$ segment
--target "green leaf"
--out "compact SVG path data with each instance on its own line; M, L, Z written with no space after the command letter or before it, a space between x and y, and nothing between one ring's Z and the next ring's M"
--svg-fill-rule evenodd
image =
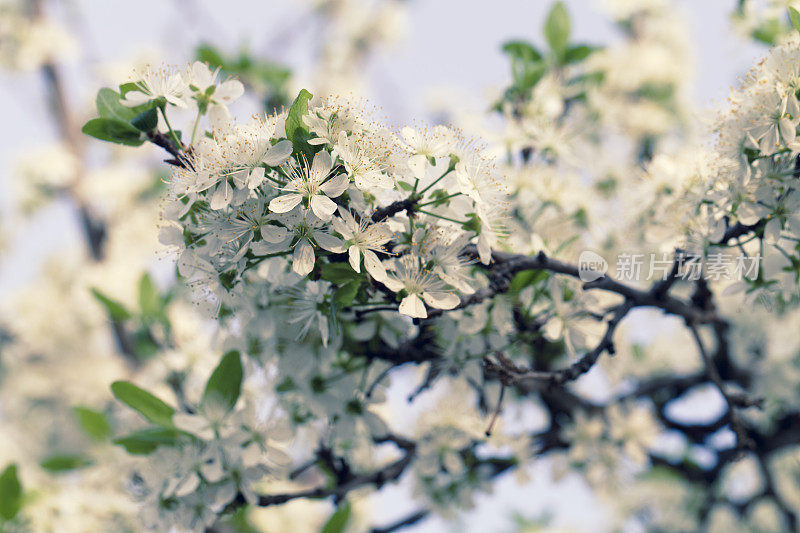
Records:
M544 29L544 34L551 49L560 60L564 58L571 31L570 19L566 8L562 0L554 3L549 12L546 19Z
M146 317L159 318L163 318L164 310L164 305L159 290L153 282L149 274L145 273L140 279L139 286L139 305L143 315Z
M120 94L112 89L108 88L101 88L98 92L96 99L96 105L98 113L101 118L105 118L116 119L121 121L128 122L136 116L136 112L132 109L124 105L120 102L121 98Z
M305 89L301 90L291 106L286 119L285 128L287 138L294 143L298 130L303 131L307 131L306 125L302 122L302 117L308 113L308 101L312 98L312 94Z
M153 107L138 114L130 121L132 126L143 132L150 132L156 129L158 123L157 108Z
M97 118L88 121L83 127L81 131L85 134L104 141L131 146L140 146L144 141L141 137L141 132L129 123L118 119L110 118Z
M524 94L531 90L541 79L547 70L547 66L543 61L531 62L524 62L517 60L512 60L512 76L514 84L513 89Z
M232 529L225 529L225 531L231 531L237 533L262 533L264 530L256 527L249 521L249 506L241 506L228 515L223 515L219 517L220 522L227 525Z
M144 361L155 355L159 351L160 347L158 343L153 336L150 327L145 326L136 329L132 335L133 351L138 361Z
M340 307L348 307L352 305L355 298L361 285L360 280L354 280L356 281L351 281L339 287L334 294L334 302Z
M72 408L77 418L80 425L86 434L94 440L99 442L105 440L111 435L112 429L105 414L82 406L77 406Z
M470 231L480 235L481 227L481 221L476 213L470 213L466 215L467 221L461 227L466 231Z
M87 457L83 455L54 455L47 458L40 463L41 467L50 472L55 473L64 472L73 470L91 465L92 461Z
M145 455L150 453L161 445L173 446L183 439L191 439L192 435L186 432L172 428L147 428L113 440L114 444L123 446L128 453L135 455Z
M529 43L524 41L515 40L513 41L509 41L503 44L502 48L503 52L510 56L512 58L528 61L538 61L542 59L541 53Z
M112 321L119 322L131 318L131 313L120 303L110 298L97 289L92 287L91 291L93 295L105 308Z
M18 479L16 463L7 466L0 476L0 517L6 520L12 520L22 507L22 487Z
M243 371L240 354L235 349L226 353L222 358L219 364L213 372L208 381L203 394L202 402L205 406L210 402L226 407L229 412L236 403L240 394L243 375Z
M525 93L535 86L543 75L546 69L541 53L530 44L523 41L508 41L503 46L503 51L510 57L513 82L515 91Z
M788 8L791 22L794 28L800 33L800 14L793 6Z
M542 270L526 270L518 273L513 278L509 287L509 293L513 295L517 295L524 289L529 286L537 283L548 278L549 276L547 272Z
M351 506L349 502L346 501L340 505L323 526L320 533L342 533L345 529L350 519L351 513Z
M112 393L118 400L126 404L141 414L147 419L157 425L168 428L172 427L172 417L175 412L173 408L155 396L131 383L126 381L117 381L111 384Z
M784 28L782 21L777 18L772 18L765 20L751 32L751 36L755 39L760 41L773 47L776 43L779 35L783 34Z
M353 270L349 263L330 263L322 265L319 277L336 285L342 286L352 281L360 279L360 275Z
M211 69L219 67L225 69L225 62L221 54L215 48L208 44L203 43L197 47L195 53L197 60L208 64Z
M133 82L129 82L120 84L119 88L120 95L123 99L127 93L136 90L140 90L137 84Z
M594 52L597 48L587 45L575 45L577 46L572 46L567 49L564 60L564 64L568 64L582 61Z

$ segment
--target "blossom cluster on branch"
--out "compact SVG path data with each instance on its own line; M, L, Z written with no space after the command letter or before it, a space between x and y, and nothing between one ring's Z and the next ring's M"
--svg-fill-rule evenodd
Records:
M371 19L397 20L400 1L314 1L310 14L328 22L311 91L297 89L288 69L246 53L231 56L206 43L197 48L197 60L184 67L136 66L123 83L100 89L88 115L69 106L58 66L63 51L44 42L32 65L41 70L63 143L22 160L23 210L29 216L54 198L65 198L79 217L86 254L69 262L59 255L35 285L13 300L0 324L0 426L0 530L254 530L395 531L431 518L458 522L510 471L523 486L534 464L547 464L552 484L575 472L609 512L609 528L640 530L784 531L798 528L800 434L800 338L797 334L800 251L799 141L800 41L792 28L800 14L789 10L775 48L741 81L709 132L692 126L685 24L668 0L607 1L605 6L623 38L606 46L574 41L567 5L556 1L546 14L543 46L517 38L502 45L510 64L510 81L494 97L490 119L467 117L456 103L442 110L453 125L389 126L361 98L340 96L343 86L363 86L359 74L371 48L390 39L394 29ZM14 14L26 25L0 27L0 51L15 68L25 68L28 27L46 26L40 1ZM657 251L666 257L663 274L625 278L605 266L636 253ZM715 256L733 253L761 261L756 275L735 280L709 276ZM398 481L414 507L406 516L376 516L371 497ZM175 279L146 271L156 234ZM516 518L519 531L550 526L547 512ZM87 145L114 149L110 162L94 169ZM156 153L165 157L156 173L134 155ZM248 120L233 119L241 105L256 102L262 107ZM685 414L700 407L714 412L701 422ZM122 167L141 169L134 180Z

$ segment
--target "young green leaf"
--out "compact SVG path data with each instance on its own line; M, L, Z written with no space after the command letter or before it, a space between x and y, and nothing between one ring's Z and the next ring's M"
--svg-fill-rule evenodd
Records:
M240 395L243 372L239 351L233 350L226 353L222 358L219 364L213 372L208 381L205 388L202 400L203 405L207 405L211 403L225 407L229 411L234 407Z
M524 41L514 40L516 41L509 41L503 44L502 49L508 56L526 61L538 61L542 59L541 53L529 43Z
M92 464L92 461L84 455L59 455L50 456L42 461L39 465L44 469L53 473L57 473L69 471L88 466Z
M96 106L98 114L101 118L105 118L116 119L121 121L128 122L135 117L137 113L132 109L124 105L120 102L121 97L119 93L109 88L103 88L98 91L96 99Z
M102 441L106 439L111 435L112 429L105 414L82 406L77 406L72 408L80 425L86 434L95 441Z
M545 21L544 32L547 41L551 49L560 60L564 58L571 31L570 19L566 8L562 0L554 3L549 12Z
M778 38L784 31L784 27L782 21L777 18L770 18L763 21L751 31L752 38L770 46L776 46Z
M791 22L796 31L800 32L800 13L794 7L788 7Z
M164 428L147 428L113 440L113 443L124 447L128 453L135 455L145 455L150 453L156 449L159 445L173 446L178 443L180 439L192 439L191 434L176 429Z
M321 533L343 533L350 519L351 513L351 506L349 502L346 501L341 504L331 516L321 529Z
M16 463L7 466L0 476L0 517L6 520L12 520L22 507L22 487L18 479Z
M131 146L140 146L144 141L141 137L141 132L136 128L127 122L118 119L110 118L97 118L88 121L83 127L81 131L85 134L104 141Z
M92 287L91 291L93 295L105 308L112 321L119 322L131 318L130 312L120 303L110 298L97 289Z
M150 109L143 111L134 117L130 122L135 128L143 132L150 132L156 129L158 123L157 108L150 108Z
M362 279L361 275L353 270L349 263L328 263L321 266L320 276L321 278L338 286L342 286L350 282Z
M213 69L218 67L227 70L226 68L225 61L219 51L211 45L203 43L196 48L195 53L197 60L201 62L206 63Z
M112 393L118 400L126 404L141 414L147 419L157 425L168 428L172 427L172 417L175 411L173 408L155 396L131 383L126 381L117 381L111 384Z
M127 93L131 91L139 90L139 86L133 82L128 82L119 85L119 92L121 97L124 98Z
M596 48L586 45L574 45L576 46L571 46L567 49L564 60L564 63L567 64L579 62L585 59L594 52Z
M352 305L360 287L360 280L354 280L338 287L334 295L334 302L341 307L347 307Z
M305 89L302 89L292 104L288 113L285 124L286 135L288 139L294 141L296 134L298 130L306 130L306 127L301 118L308 113L308 101L312 98L312 94Z
M139 305L143 315L152 318L163 318L164 306L159 290L153 282L149 274L145 273L140 279L139 286Z

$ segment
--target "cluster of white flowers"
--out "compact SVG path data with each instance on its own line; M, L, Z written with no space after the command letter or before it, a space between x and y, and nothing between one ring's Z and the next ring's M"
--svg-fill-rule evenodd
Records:
M800 194L796 161L800 150L800 144L797 140L797 129L800 124L800 106L797 95L800 88L800 40L795 36L784 44L775 48L751 70L729 97L729 101L716 126L717 142L714 151L716 172L708 179L704 201L701 205L699 226L707 228L702 244L707 248L710 243L729 244L721 241L727 229L738 223L752 228L758 238L743 245L748 252L761 257L760 277L752 282L745 280L733 286L730 290L747 291L753 296L762 296L787 301L797 296L796 291L800 235ZM742 242L751 234L745 233Z
M800 3L796 0L764 0L762 1L748 1L736 2L731 17L734 29L744 38L758 41L769 44L781 43L795 31L787 15L787 8L791 7L800 10Z
M501 141L487 150L453 127L387 127L353 99L314 99L304 90L289 110L236 123L227 108L244 94L244 85L199 61L181 69L142 67L117 91L104 88L98 102L99 119L120 120L131 145L149 140L168 150L174 168L162 206L154 205L162 184L150 175L129 175L118 161L98 167L70 142L23 160L19 168L31 206L62 194L88 219L102 220L102 254L49 262L40 281L4 306L0 435L0 468L17 463L30 499L7 529L27 520L35 530L204 530L224 525L232 511L261 529L319 528L328 502L293 508L290 526L255 517L285 508L253 506L261 497L310 494L346 496L344 506L367 504L367 486L409 478L424 508L449 519L475 504L497 475L511 468L522 474L541 451L556 457L556 473L581 472L626 529L732 529L733 506L721 500L699 513L700 489L666 469L704 469L730 432L725 428L702 442L671 418L665 398L629 392L639 383L706 378L690 334L647 327L648 315L627 318L613 337L614 360L603 355L586 378L564 388L494 375L490 362L501 359L542 372L566 367L595 346L619 296L586 289L580 280L532 269L503 280L499 251L570 259L577 249L666 251L688 242L705 251L736 223L753 228L742 249L767 257L765 274L714 297L725 311L739 289L771 294L797 286L800 199L796 189L800 115L800 42L791 39L757 67L731 98L730 111L719 120L717 146L696 148L692 137L664 150L664 139L683 136L688 59L679 18L666 0L608 0L625 38L605 49L558 41L553 27L569 25L560 2L552 11L547 51L512 42L531 62L519 70L528 75L495 106L507 121ZM800 369L796 309L783 309L781 317L730 317L731 369L747 369L748 388L764 398L765 410L741 412L751 431L776 432L786 411L796 412ZM359 79L368 50L393 38L403 4L397 0L315 0L316 13L334 22L322 39L315 86L338 92ZM14 18L0 19L0 57L18 68L62 60L69 47L39 19L15 33ZM177 285L147 276L160 211L160 241L176 251L178 271L219 321L206 321ZM765 467L782 495L796 502L797 450L789 448L783 459ZM735 511L748 524L787 530L770 495L754 493L762 502ZM128 378L167 401L128 383L111 387L117 399L143 414L151 426L109 398L108 382ZM743 474L722 469L720 493L733 502L729 489ZM673 423L680 450L670 453L662 421ZM409 363L417 364L422 383L409 383ZM392 445L405 456L386 462ZM188 111L193 122L172 130ZM243 378L230 370L235 353ZM131 490L143 505L139 509L126 497ZM350 530L375 525L349 521ZM22 46L30 33L38 45ZM763 474L746 472L749 484ZM295 434L290 456L283 448Z
M78 45L76 40L63 26L43 17L31 17L28 12L35 8L22 0L10 0L0 4L0 65L6 68L30 72L47 64L74 60L78 54Z
M415 461L413 468L415 494L426 499L432 507L445 516L452 516L455 509L468 509L474 505L473 499L477 491L490 492L491 486L485 481L491 476L476 471L476 457L473 444L482 440L486 424L471 405L462 399L472 395L466 385L457 383L450 386L435 408L422 414L417 423L418 436ZM477 468L490 471L488 464Z
M257 118L246 124L228 123L197 143L171 181L172 200L166 209L162 240L179 248L181 274L199 283L221 303L227 303L253 268L288 260L295 277L267 280L274 291L321 278L331 280L326 269L349 263L352 279L364 279L364 270L373 281L402 296L398 312L418 319L427 317L426 306L449 310L459 305L459 296L474 292L470 265L459 254L474 239L481 261L489 263L492 249L502 236L507 207L505 182L495 175L491 160L448 127L403 128L398 136L350 102L330 98L302 113L294 106L289 113ZM319 285L312 285L320 302L326 298ZM375 290L362 303L375 303ZM308 139L297 136L302 130Z
M688 44L690 40L682 11L669 0L647 0L625 1L612 0L605 2L620 28L628 34L628 38L599 51L588 58L589 68L604 73L603 83L588 93L590 106L595 109L602 120L632 138L652 138L672 132L688 118L690 89L693 76L692 51Z
M130 107L140 106L155 100L161 100L178 108L197 107L200 115L208 114L211 127L220 127L227 123L231 117L227 106L244 94L244 86L238 79L218 80L219 67L212 71L207 64L197 61L183 70L163 67L159 69L149 65L131 74L131 83L121 103ZM196 121L192 137L196 136L197 128Z
M578 466L585 470L586 479L599 491L614 494L615 488L624 485L634 473L642 471L648 464L647 453L658 437L659 429L650 409L644 405L627 405L613 404L605 410L593 415L578 413L573 424L565 430L565 436L570 445L566 458L572 467Z
M233 411L215 401L203 402L195 414L177 413L174 421L177 428L184 431L175 445L157 447L135 472L134 491L143 499L145 514L143 520L146 526L156 530L166 527L175 527L189 531L203 531L217 520L219 513L237 497L242 497L250 504L258 502L257 486L270 478L283 477L291 459L282 448L293 435L287 421L255 407L256 402L261 406L268 403L251 396L249 405Z

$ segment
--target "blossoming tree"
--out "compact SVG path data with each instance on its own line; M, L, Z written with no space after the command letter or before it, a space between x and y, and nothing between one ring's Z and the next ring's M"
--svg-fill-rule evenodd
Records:
M673 66L687 61L682 22L666 1L609 2L609 9L626 39L604 47L574 41L566 5L555 2L545 19L543 49L521 39L504 43L512 78L491 104L489 121L468 120L448 108L451 125L390 126L361 100L334 92L353 71L331 44L320 72L346 72L332 84L285 99L287 72L249 57L237 60L205 45L189 67L141 67L120 85L98 89L95 113L81 128L85 135L132 150L164 153L163 180L118 209L119 217L158 210L134 221L152 229L176 266L176 279L166 292L137 268L134 305L94 285L82 293L104 317L127 368L106 371L109 388L90 398L49 391L48 401L64 401L89 444L78 452L48 454L37 466L52 476L72 472L87 491L89 530L242 531L323 527L322 531L394 531L437 516L453 520L504 475L549 460L555 477L575 471L614 513L614 530L680 531L693 530L792 531L798 529L800 460L800 310L800 141L800 13L790 8L771 38L772 49L740 82L709 131L693 124L684 71ZM35 491L28 488L17 459L0 474L0 520L10 531L38 525ZM81 214L91 262L103 264L114 226L95 218L73 178L51 187L70 196ZM74 175L87 139L76 137L52 56L40 65L55 98ZM405 479L413 486L414 512L398 518L368 512L370 495ZM265 526L261 512L318 499L336 506L320 521L300 509L282 526ZM235 120L229 108L251 93L267 108L249 120ZM702 423L680 414L716 403L719 408ZM518 519L520 531L548 526L545 515ZM33 349L10 342L16 359L31 365ZM355 29L343 43L373 42ZM97 498L109 476L117 483L104 500ZM333 20L351 2L331 2ZM391 396L402 390L412 417ZM41 530L59 530L58 518ZM540 421L521 416L533 408Z

